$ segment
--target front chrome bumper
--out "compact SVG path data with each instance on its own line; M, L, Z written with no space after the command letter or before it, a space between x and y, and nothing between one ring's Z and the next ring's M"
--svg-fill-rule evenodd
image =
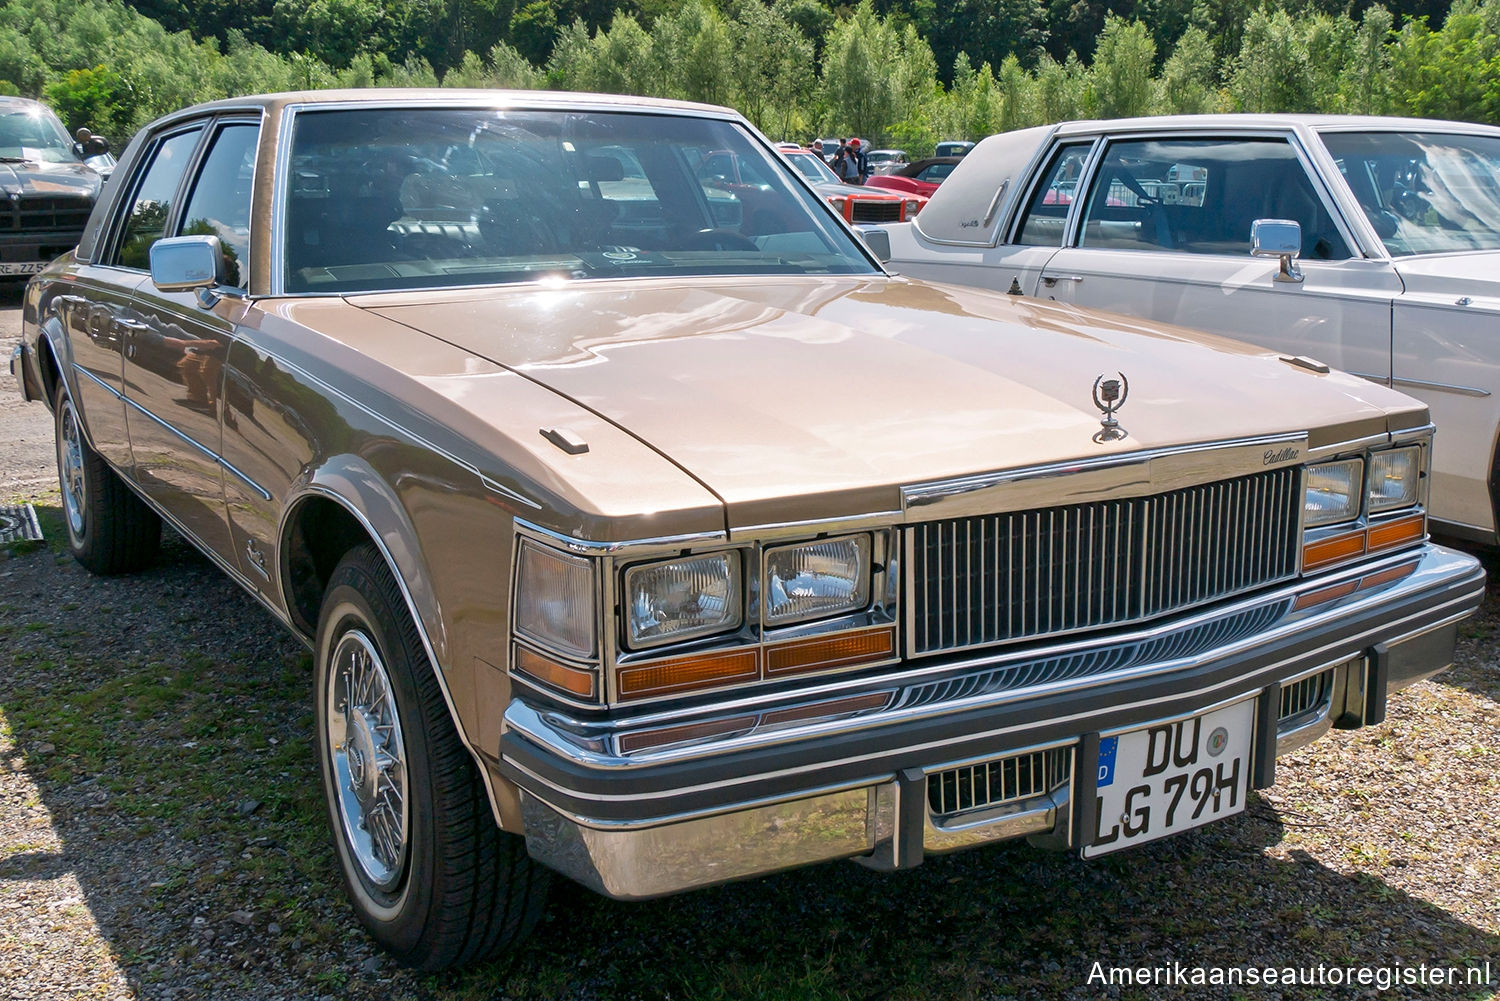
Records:
M613 898L645 898L833 859L854 858L881 869L917 865L925 854L1027 835L1051 847L1078 848L1093 824L1094 779L1099 733L1190 715L1245 697L1257 699L1254 788L1274 783L1275 757L1334 728L1382 722L1387 694L1450 665L1459 621L1475 611L1484 594L1484 572L1473 557L1429 546L1146 627L1027 648L911 663L872 676L837 679L799 690L588 720L512 701L499 747L499 771L519 786L529 852L540 861ZM1038 752L1067 755L1067 778L1023 796L950 815L935 813L928 795L929 776L998 759ZM1296 713L1285 718L1287 685Z

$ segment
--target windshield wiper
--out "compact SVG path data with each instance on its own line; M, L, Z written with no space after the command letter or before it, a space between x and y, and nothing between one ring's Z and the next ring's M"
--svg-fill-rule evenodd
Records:
M23 163L30 162L29 158L22 156L0 156L0 163Z

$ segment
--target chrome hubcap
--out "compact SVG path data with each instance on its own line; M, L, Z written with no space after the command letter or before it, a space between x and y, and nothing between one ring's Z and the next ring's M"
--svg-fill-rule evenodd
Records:
M64 508L70 530L75 539L81 539L84 531L85 489L83 472L84 464L82 439L74 408L70 400L63 398L58 445L59 476Z
M328 742L344 836L366 878L378 888L389 891L399 882L405 867L408 824L406 754L390 680L376 646L364 632L354 628L341 637L332 655L332 679L328 693Z

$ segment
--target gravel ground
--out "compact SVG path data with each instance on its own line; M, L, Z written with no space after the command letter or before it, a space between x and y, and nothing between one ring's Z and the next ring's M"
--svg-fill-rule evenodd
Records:
M36 498L53 544L0 550L0 998L300 999L325 998L1167 998L1497 997L1500 974L1500 595L1494 586L1479 615L1464 626L1455 670L1394 697L1385 725L1333 735L1280 761L1278 784L1231 821L1093 863L1011 845L933 859L909 873L882 876L842 863L639 905L617 904L564 885L536 937L512 959L449 977L419 977L393 967L351 922L330 856L311 752L307 654L262 610L180 540L170 540L157 566L132 578L95 579L60 553L48 416L40 405L22 408L9 381L0 379L1 499ZM1136 988L1089 983L1095 965L1169 965L1490 967L1489 986ZM0 346L8 357L17 315L14 296L0 302Z

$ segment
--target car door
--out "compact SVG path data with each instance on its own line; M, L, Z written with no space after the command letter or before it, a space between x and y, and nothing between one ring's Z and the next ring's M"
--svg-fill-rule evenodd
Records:
M1064 247L1046 261L1036 294L1088 306L1110 309L1222 334L1293 355L1305 355L1383 382L1390 377L1391 302L1401 291L1401 282L1388 261L1365 259L1290 135L1175 135L1112 137L1092 161L1085 195L1073 206ZM1268 218L1297 220L1302 233L1301 281L1278 280L1279 261L1249 255L1251 223Z
M230 551L220 454L223 360L233 336L232 303L225 299L214 309L202 309L191 294L160 292L149 279L149 247L161 238L198 231L205 169L225 144L226 129L199 126L164 140L155 167L134 197L131 216L139 224L127 226L115 251L120 264L144 272L135 289L132 324L127 332L124 365L135 478L140 489L189 535L223 558Z
M173 231L174 236L214 236L220 241L224 269L216 288L205 294L161 291L149 279L137 289L137 310L162 343L169 347L181 384L158 384L163 396L171 395L182 423L217 432L213 446L223 502L211 527L216 532L214 548L252 584L268 594L270 548L263 530L246 532L245 523L260 526L277 516L270 492L240 464L254 460L240 447L247 424L252 435L264 432L242 375L234 370L235 347L242 342L246 327L258 324L262 314L246 297L249 279L252 203L260 134L260 121L229 118L216 122L208 134L201 160L195 169ZM207 531L211 517L206 499L212 473L204 465L202 518ZM198 502L183 496L180 500L189 507Z

